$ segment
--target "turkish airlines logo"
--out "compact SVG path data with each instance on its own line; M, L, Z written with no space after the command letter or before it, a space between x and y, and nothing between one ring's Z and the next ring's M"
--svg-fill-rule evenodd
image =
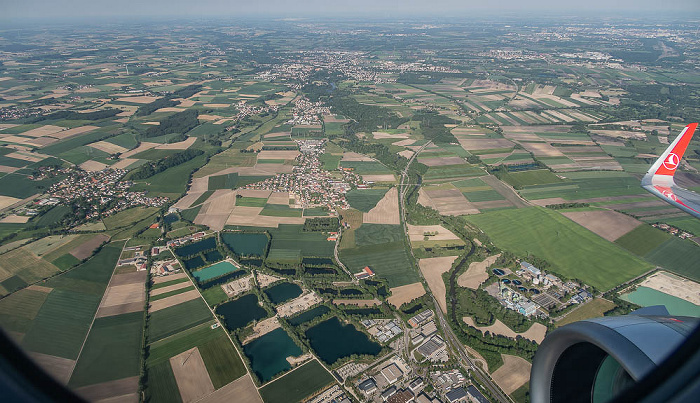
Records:
M664 160L663 165L666 169L671 170L675 170L680 162L680 158L674 153L670 153L666 159Z
M667 190L662 191L662 194L669 199L670 199L677 202L678 200L674 193L669 189L665 189Z

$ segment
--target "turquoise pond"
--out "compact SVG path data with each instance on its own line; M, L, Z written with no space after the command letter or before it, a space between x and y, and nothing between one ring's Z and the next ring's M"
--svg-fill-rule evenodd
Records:
M700 306L676 297L644 286L640 286L634 291L630 293L621 295L620 298L644 307L658 305L664 305L671 315L700 317Z
M271 379L277 374L291 368L291 366L286 359L288 357L301 355L302 351L294 342L284 329L279 328L258 338L243 346L244 353L250 359L252 369L263 383Z
M205 282L213 278L221 276L232 272L236 270L236 267L232 264L226 261L223 261L192 273L199 283Z

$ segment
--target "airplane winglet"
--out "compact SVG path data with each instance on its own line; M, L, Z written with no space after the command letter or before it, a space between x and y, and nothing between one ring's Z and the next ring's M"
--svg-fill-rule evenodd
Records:
M673 176L687 148L698 125L698 123L692 123L687 125L680 134L655 163L651 167L647 174L656 175Z

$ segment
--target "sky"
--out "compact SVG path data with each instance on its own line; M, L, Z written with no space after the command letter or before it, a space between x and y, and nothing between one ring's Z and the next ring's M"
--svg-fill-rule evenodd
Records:
M468 17L477 14L503 14L561 13L570 15L578 13L623 14L628 13L643 14L669 13L690 16L700 16L700 0L581 0L575 1L563 0L341 0L127 0L0 0L1 20L32 19L70 19L90 17L128 17L133 18L156 17L205 17L209 16L232 17L259 16L278 17L331 16L335 17L352 16L374 16L380 18L433 16Z

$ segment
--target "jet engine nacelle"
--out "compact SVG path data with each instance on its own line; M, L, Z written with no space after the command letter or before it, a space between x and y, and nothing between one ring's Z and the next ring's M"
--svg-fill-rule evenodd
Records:
M650 307L638 310L626 316L594 318L566 325L554 331L546 337L535 355L531 372L530 389L531 401L536 403L545 402L608 402L649 374L683 343L698 325L699 318L670 316L664 307Z

